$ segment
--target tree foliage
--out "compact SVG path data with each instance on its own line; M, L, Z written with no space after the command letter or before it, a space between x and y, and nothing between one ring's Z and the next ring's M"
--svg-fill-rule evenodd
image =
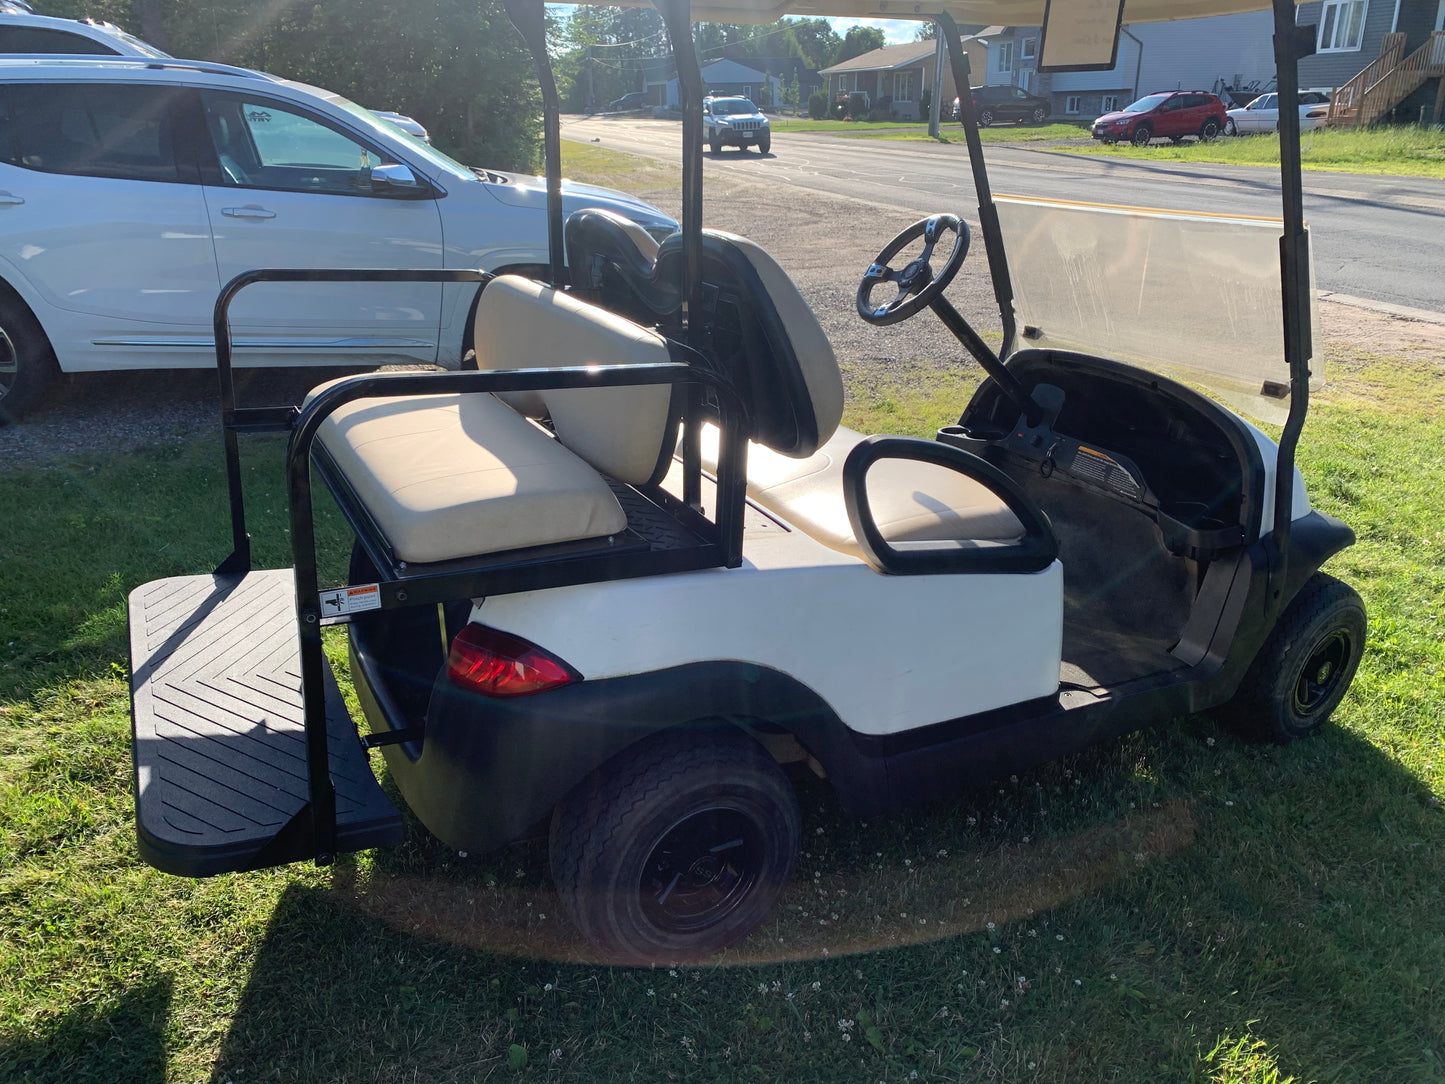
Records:
M833 62L838 63L864 54L883 47L886 40L882 31L878 28L859 25L854 25L848 29L838 53Z
M37 0L35 10L45 14L108 19L181 57L224 62L261 70L335 91L365 106L408 113L427 126L436 145L461 160L503 168L535 168L539 158L539 94L530 55L496 0L432 0L424 6L401 5L389 0L328 0L324 3L277 3L264 0Z

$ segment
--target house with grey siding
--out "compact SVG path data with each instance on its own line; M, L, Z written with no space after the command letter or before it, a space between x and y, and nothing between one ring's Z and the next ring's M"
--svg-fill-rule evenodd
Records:
M1087 119L1123 106L1143 95L1162 91L1197 90L1218 93L1228 101L1227 89L1268 89L1274 76L1272 15L1268 10L1198 19L1125 25L1120 35L1116 65L1109 71L1043 74L1033 92L1050 96L1055 116Z
M1445 31L1445 0L1310 0L1296 7L1296 20L1299 25L1317 25L1316 55L1300 60L1300 86L1329 90L1344 87L1380 56L1391 35L1404 35L1402 57L1407 57L1428 43L1434 31ZM1440 77L1436 76L1410 91L1403 101L1392 102L1386 107L1397 120L1418 120L1422 106L1428 115L1438 97Z

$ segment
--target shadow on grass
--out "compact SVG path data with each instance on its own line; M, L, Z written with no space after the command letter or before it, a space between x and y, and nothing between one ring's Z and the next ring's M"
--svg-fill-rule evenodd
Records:
M33 1038L10 1041L0 1040L0 1079L31 1084L51 1081L64 1084L164 1084L167 1079L165 1034L172 995L172 982L165 978L127 989L116 1001L103 1007L84 1005L52 1022Z

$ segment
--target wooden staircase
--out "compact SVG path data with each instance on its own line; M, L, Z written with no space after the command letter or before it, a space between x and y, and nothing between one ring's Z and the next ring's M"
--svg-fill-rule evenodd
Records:
M1356 127L1375 123L1430 78L1445 78L1445 31L1434 31L1422 46L1406 56L1405 51L1406 34L1400 33L1386 34L1379 57L1332 95L1328 122L1330 126Z

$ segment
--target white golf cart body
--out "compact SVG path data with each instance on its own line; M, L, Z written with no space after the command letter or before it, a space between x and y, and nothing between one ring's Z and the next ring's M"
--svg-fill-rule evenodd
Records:
M371 734L409 808L429 831L458 849L485 850L523 837L551 818L552 863L564 909L591 939L625 959L683 958L718 949L760 923L792 868L799 820L782 767L824 775L848 810L892 810L1179 713L1234 705L1270 718L1260 731L1287 739L1317 727L1344 695L1363 641L1363 611L1315 573L1353 534L1310 507L1292 457L1308 396L1308 259L1296 188L1282 223L1007 199L989 194L971 113L966 116L988 261L1006 332L996 355L942 295L969 250L965 224L937 214L896 238L865 273L857 302L862 318L884 325L931 308L988 374L957 422L932 441L868 437L841 428L843 381L826 336L787 273L756 243L700 227L700 77L689 49L678 57L685 102L684 229L660 245L622 217L586 210L561 221L555 109L540 3L506 0L543 73L552 222L551 283L462 272L256 271L223 290L216 316L235 548L215 575L156 581L131 598L138 827L143 855L160 868L193 876L316 857L397 840L401 820L379 791L321 657L321 625L348 624L354 684ZM237 409L230 394L229 302L250 282L355 279L477 282L477 372L362 376L319 387L299 409ZM239 431L286 428L294 569L251 571L235 449ZM309 491L314 467L356 535L347 587L319 591ZM1040 24L1042 4L952 2L936 13L963 86L968 75L953 20ZM1151 339L1108 291L1172 298L1187 278L1196 302L1169 306L1169 331ZM1192 384L1219 385L1223 399L1289 412L1281 446ZM1238 303L1226 288L1260 260L1259 244L1284 251L1284 270ZM1182 17L1254 6L1133 2L1128 18ZM778 13L745 2L694 6L692 17L770 20ZM660 3L674 40L690 41L685 2ZM917 236L927 247L899 273L888 262ZM928 257L951 231L954 244L936 275ZM878 306L873 288L897 282L898 297Z

